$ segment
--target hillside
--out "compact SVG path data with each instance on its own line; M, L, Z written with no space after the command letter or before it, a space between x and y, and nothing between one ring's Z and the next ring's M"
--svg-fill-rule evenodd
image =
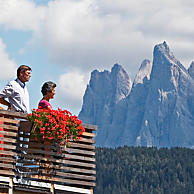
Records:
M114 149L110 148L97 148L96 152L97 174L97 185L94 192L96 194L138 194L142 193L147 194L192 194L194 190L194 150L185 148L170 148L172 149L162 148L158 149L156 148L134 147L129 147L125 146Z

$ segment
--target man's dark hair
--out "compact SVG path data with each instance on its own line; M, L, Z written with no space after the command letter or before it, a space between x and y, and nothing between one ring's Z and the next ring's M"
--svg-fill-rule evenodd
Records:
M45 82L42 87L41 91L44 97L48 92L52 92L52 91L56 86L56 84L51 81L47 81L49 82Z
M20 72L30 70L28 71L32 71L32 70L29 66L25 65L21 65L17 70L17 77L21 76L20 75Z

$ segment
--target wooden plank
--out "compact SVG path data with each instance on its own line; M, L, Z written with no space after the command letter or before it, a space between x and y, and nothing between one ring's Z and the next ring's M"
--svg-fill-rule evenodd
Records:
M10 162L11 163L15 163L16 161L17 160L10 157L0 157L0 161Z
M16 153L11 151L7 151L1 150L1 154L12 156L16 156L18 154Z
M82 138L78 141L81 142L82 142L94 144L95 142L96 141L92 139Z
M16 148L16 146L15 145L1 144L0 145L1 148L11 149L15 150ZM1 150L0 152L1 154Z
M86 149L95 150L95 146L93 145L82 144L80 143L70 142L69 144L69 148L81 148Z
M27 118L27 114L26 113L18 112L11 111L7 110L0 110L0 115L3 115L8 116L12 118L14 117L15 118L21 118L26 119Z
M9 130L13 130L17 131L19 129L17 128L19 127L10 125L4 124L0 124L0 128L9 129Z
M3 167L13 169L15 168L15 166L11 164L4 163L0 163L0 167Z
M17 133L4 131L0 131L0 134L7 136L9 136L16 137L17 135Z
M91 163L87 163L82 161L82 162L75 161L71 161L68 159L62 160L64 159L55 159L50 157L49 159L44 157L31 155L22 155L26 158L23 159L32 159L40 161L42 160L43 161L48 161L55 162L61 164L65 164L63 165L67 164L73 166L79 166L87 168L95 168L96 166L95 164Z
M88 155L95 156L95 152L93 151L89 151L77 149L71 148L65 148L65 150L66 152L76 154L76 153L79 154Z
M82 136L93 137L97 136L95 135L97 134L87 132L83 132Z
M60 155L56 153L58 152L53 152L44 150L36 149L26 149L28 154L35 155L33 154L47 155L49 157L48 160L50 159L50 156L58 156ZM88 157L84 156L80 156L74 155L68 153L67 155L65 152L64 157L65 157L69 159L83 160L86 161L95 162L95 158Z
M71 179L66 179L54 177L53 178L48 176L32 175L29 177L36 179L41 180L39 181L43 180L47 181L56 182L60 183L60 182L64 183L68 183L72 185L72 184L77 185L87 186L94 187L95 185L95 183L94 182L80 181L75 180Z
M18 141L15 139L4 137L0 137L0 141L2 141L12 143L16 143Z
M71 142L67 144L70 145L66 148L78 148L82 149L95 150L95 146L93 145L84 144L80 142ZM43 149L50 148L54 150L58 150L57 149L55 145L46 145L42 143L36 142L30 142L32 141L28 142L29 147L32 148L38 148ZM65 146L60 146L60 149L64 150L65 148L66 150Z
M41 170L41 175L45 175L49 173L49 175L53 177L58 176L65 178L79 179L83 180L94 181L96 180L96 177L94 176L83 175L77 174L68 173L56 171L54 170L53 172L51 168L50 172L49 169L47 170Z
M96 170L83 169L82 167L82 169L80 168L69 167L67 166L55 165L46 163L34 162L33 165L38 165L42 168L48 168L46 167L51 168L53 168L57 170L64 170L66 172L75 172L85 174L91 174L95 175L96 174Z
M37 149L33 149L29 148L31 149L24 149L27 150L28 155L29 154L32 154L33 156L33 154L46 155L50 157L51 156L58 156L60 155L56 153L58 152L56 152L45 150Z
M7 170L0 170L0 174L7 175L12 175L13 177L14 173L14 172Z
M84 180L95 181L96 179L96 177L94 176L82 175L78 174L66 173L57 171L56 174L58 176L60 176L68 178L79 179Z
M32 141L28 142L29 148L32 149L36 148L39 149L49 149L53 150L57 152L57 151L60 149L56 147L56 145L49 145L37 142L30 142ZM65 149L66 148L62 148L65 147L64 145L63 147L61 146L60 145L61 149Z
M15 124L19 124L20 121L18 120L16 120L8 118L0 117L0 121L2 121L8 123Z
M73 159L76 160L74 159L78 160L82 160L86 161L95 162L95 158L92 158L84 156L80 156L68 154L65 154L68 156L65 156L69 159Z
M84 123L82 124L84 128L92 130L95 130L96 132L97 128L97 125L93 125Z

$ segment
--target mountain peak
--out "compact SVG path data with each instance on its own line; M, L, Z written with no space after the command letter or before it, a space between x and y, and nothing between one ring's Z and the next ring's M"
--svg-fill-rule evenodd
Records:
M150 76L152 68L152 62L151 64L150 60L146 59L142 62L137 75L136 76L134 81L133 86L135 86L140 83L143 84L144 82L144 78L147 78L148 81L150 78Z
M170 51L169 47L166 42L165 40L164 42L155 46L154 51L160 52L161 53L166 56L172 58L174 58L174 56L172 52Z
M183 65L176 59L173 53L170 49L165 40L163 43L159 44L154 47L154 56L156 56L161 60L169 61L168 65L169 64L179 66L183 71L187 72L187 71Z

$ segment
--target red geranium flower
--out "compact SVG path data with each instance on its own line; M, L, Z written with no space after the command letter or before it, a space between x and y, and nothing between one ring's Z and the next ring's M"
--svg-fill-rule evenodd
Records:
M32 113L28 114L28 120L29 120L35 123L36 127L36 129L32 136L37 137L43 138L45 140L51 141L55 140L57 142L61 145L67 143L72 140L76 140L75 141L80 139L80 135L82 135L85 130L83 126L82 125L82 121L78 119L78 117L74 115L72 115L69 111L65 110L57 109L59 110L41 109L33 109Z

